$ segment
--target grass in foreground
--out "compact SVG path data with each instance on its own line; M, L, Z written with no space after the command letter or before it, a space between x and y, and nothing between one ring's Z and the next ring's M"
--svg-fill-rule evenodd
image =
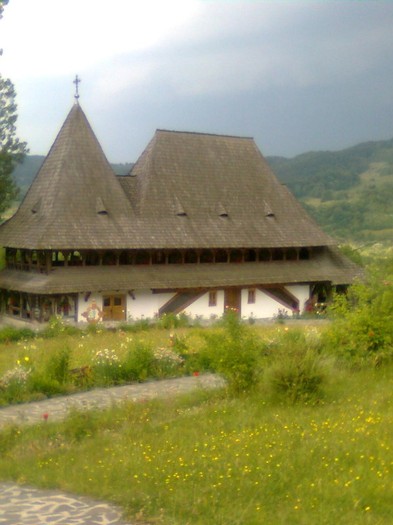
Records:
M32 428L10 428L0 434L0 475L2 479L90 495L120 504L129 518L137 522L179 525L204 525L316 524L391 524L393 520L391 501L393 470L393 412L392 408L393 368L389 366L382 369L343 373L326 400L318 405L280 405L270 400L267 392L260 390L247 396L231 399L220 393L197 392L192 396L165 401L131 404L105 412L75 413L63 424L44 423Z

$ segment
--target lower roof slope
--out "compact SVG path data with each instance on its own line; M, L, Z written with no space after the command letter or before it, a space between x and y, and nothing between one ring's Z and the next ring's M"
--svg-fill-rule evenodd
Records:
M268 262L263 264L257 262L233 264L189 264L118 266L55 267L48 275L9 269L0 272L0 288L35 294L55 294L85 292L101 292L149 289L187 289L236 286L253 286L273 284L295 284L317 282L329 282L334 285L347 284L355 278L362 276L362 270L334 249L327 249L315 258L309 260Z

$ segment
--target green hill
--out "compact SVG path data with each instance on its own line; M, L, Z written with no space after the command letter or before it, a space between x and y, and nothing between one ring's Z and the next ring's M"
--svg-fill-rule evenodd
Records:
M293 158L275 157L267 157L267 160L280 180L286 184L325 231L341 241L368 242L393 241L393 139L385 141L367 142L337 152L325 151L304 153ZM24 163L15 169L14 178L21 190L21 198L25 194L39 168L44 160L44 156L27 156ZM118 175L126 175L133 166L129 164L111 164Z
M327 232L339 239L347 241L393 241L393 139L388 141L368 142L337 152L312 152L303 154L291 159L279 157L271 157L267 159L279 179L288 186L304 205L307 210Z

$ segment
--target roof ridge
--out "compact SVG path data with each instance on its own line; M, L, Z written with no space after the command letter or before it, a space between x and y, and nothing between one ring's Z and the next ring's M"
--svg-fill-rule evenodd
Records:
M174 133L181 134L208 136L218 137L231 138L249 140L254 140L254 137L250 136L243 136L231 135L215 133L199 132L191 131L173 130L158 128L157 127L156 132Z

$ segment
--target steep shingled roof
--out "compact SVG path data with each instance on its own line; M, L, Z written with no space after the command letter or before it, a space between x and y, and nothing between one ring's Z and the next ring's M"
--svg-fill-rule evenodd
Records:
M238 137L158 130L128 177L116 178L79 104L75 104L71 110L35 180L16 214L0 227L0 245L17 248L36 249L132 249L294 247L335 245L334 241L316 225L284 185L279 183L252 139Z
M0 235L2 245L24 248L83 246L93 247L100 246L115 247L123 233L128 228L133 216L132 208L108 162L80 106L76 103L69 113L51 149L19 209L15 215L2 226Z
M248 247L253 246L275 247L280 246L316 246L336 244L333 240L321 230L307 214L285 186L279 183L258 149L253 139L238 137L158 130L130 173L136 180L132 187L123 182L123 189L132 188L129 196L138 218L161 219L159 231L176 216L179 232L191 230L188 236L206 240L208 246ZM180 245L191 244L180 238Z

